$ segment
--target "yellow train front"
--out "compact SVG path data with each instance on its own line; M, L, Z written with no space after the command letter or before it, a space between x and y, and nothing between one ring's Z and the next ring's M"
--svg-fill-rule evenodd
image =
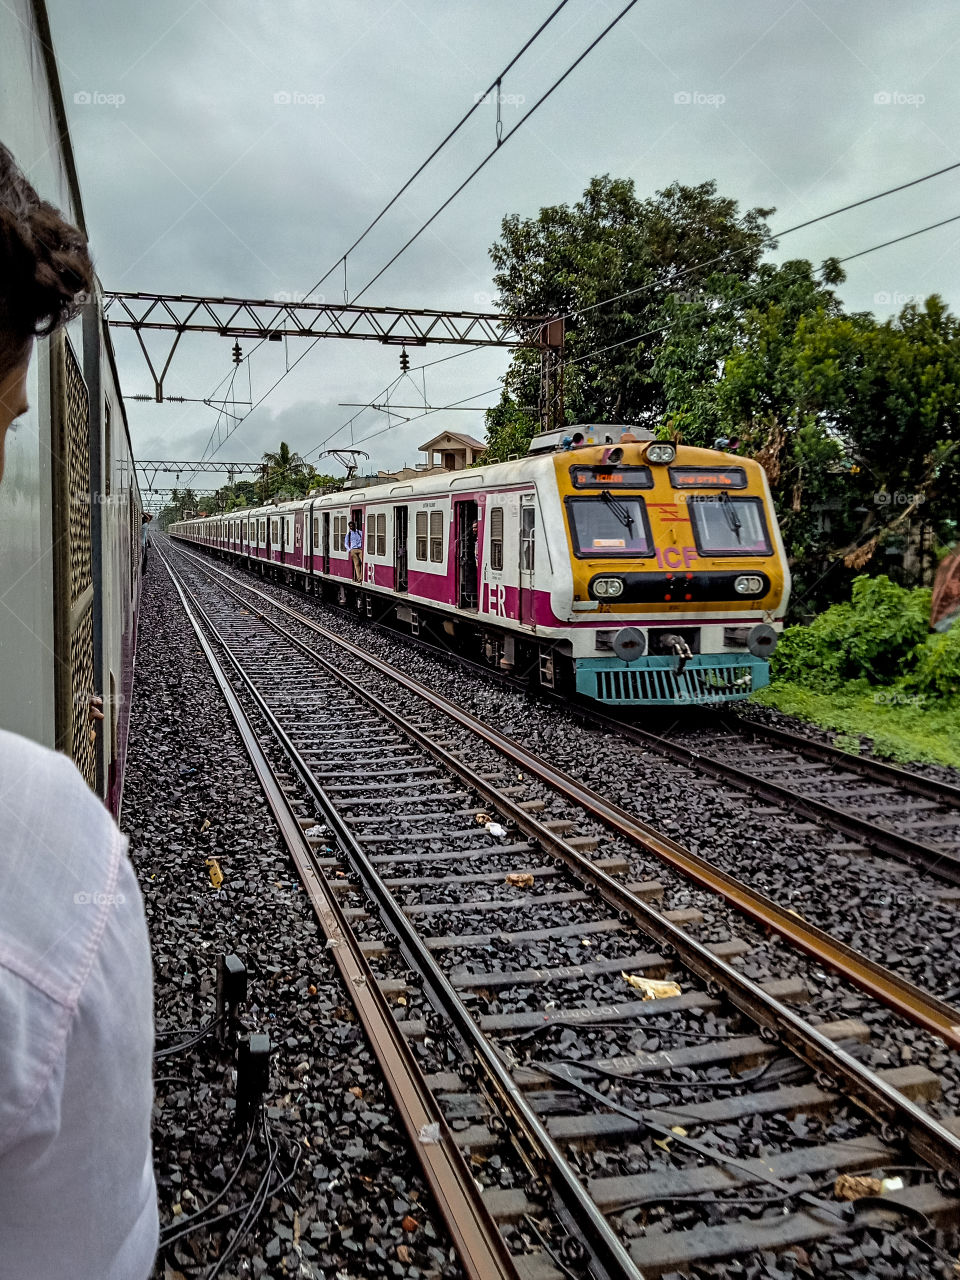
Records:
M724 453L641 438L627 429L613 437L604 427L580 429L552 455L571 573L569 607L576 690L582 694L608 704L662 706L719 703L741 699L769 683L769 659L781 630L789 596L789 572L765 473L756 461Z

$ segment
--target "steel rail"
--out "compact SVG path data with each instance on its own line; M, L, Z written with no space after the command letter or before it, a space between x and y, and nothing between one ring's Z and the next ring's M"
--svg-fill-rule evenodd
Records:
M288 850L312 904L334 960L380 1068L466 1274L473 1280L519 1280L518 1272L501 1233L485 1205L476 1182L357 941L281 787L252 726L198 622L197 613L210 625L199 605L196 614L167 559L158 551L230 712ZM438 1141L423 1142L423 1129L437 1125Z
M685 766L694 768L818 822L825 823L895 859L920 867L930 875L955 885L960 885L960 859L957 855L886 828L826 802L809 797L778 783L771 782L695 749L684 746L651 731L597 712L590 717L592 723L618 733L622 738L654 748Z
M759 723L739 715L731 716L714 713L716 719L723 728L734 734L750 736L776 743L803 755L845 768L874 780L935 801L945 806L960 808L960 786L929 778L872 758L858 756L826 743L803 737L784 729Z
M517 764L584 809L617 834L674 868L703 888L719 894L760 925L781 935L784 939L909 1020L940 1037L953 1048L960 1049L960 1010L851 948L838 939L693 852L577 780L533 754L517 743L403 672L264 593L259 588L241 582L190 553L177 548L209 572L223 576L282 613L334 643L442 711ZM601 721L613 728L620 723L600 716Z
M680 959L685 966L760 1025L771 1029L800 1058L842 1084L850 1097L881 1122L901 1131L913 1151L935 1166L960 1176L960 1139L766 992L660 914L432 739L308 645L258 610L260 619L348 688L491 802L519 828L595 888L608 905L623 912ZM591 813L611 829L737 905L746 914L773 929L877 999L944 1039L952 1048L960 1048L960 1011L923 991L728 876L525 749L416 680L249 585L238 585L389 678L473 733L516 764ZM210 577L237 579L177 548ZM250 604L232 586L218 584L247 608Z
M191 591L185 586L194 608L223 649L226 658L319 806L345 855L378 908L382 919L397 939L404 958L424 979L426 992L436 1011L445 1017L469 1052L501 1109L514 1122L509 1134L522 1138L522 1154L531 1171L547 1179L559 1202L559 1217L569 1234L584 1242L593 1257L592 1274L599 1280L644 1280L640 1272L547 1131L490 1042L486 1039L427 947L384 882L369 857L313 775L308 764ZM332 669L339 681L344 677Z

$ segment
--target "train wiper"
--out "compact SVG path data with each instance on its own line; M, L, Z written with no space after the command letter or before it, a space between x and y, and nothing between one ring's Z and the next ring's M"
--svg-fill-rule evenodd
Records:
M733 533L738 544L741 543L741 539L742 523L737 513L735 506L732 505L728 493L721 491L719 498L720 503L726 522Z
M613 497L609 490L603 489L600 495L600 500L610 506L615 516L632 537L634 525L634 520L630 513L629 507Z

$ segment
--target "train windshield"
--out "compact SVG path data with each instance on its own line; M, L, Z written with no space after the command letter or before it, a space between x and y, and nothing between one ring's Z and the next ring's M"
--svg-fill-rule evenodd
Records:
M732 496L725 491L717 495L691 495L688 499L697 548L701 554L726 555L770 555L772 550L760 498Z
M574 497L567 500L570 526L575 552L579 557L628 556L646 556L651 554L652 546L645 505L641 498L604 491L596 496Z

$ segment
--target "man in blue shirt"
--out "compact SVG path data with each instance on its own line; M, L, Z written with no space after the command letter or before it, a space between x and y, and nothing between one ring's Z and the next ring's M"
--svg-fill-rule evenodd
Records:
M356 582L362 582L362 544L361 521L354 520L349 523L347 532L344 542L344 549L349 552L353 568L353 577Z

